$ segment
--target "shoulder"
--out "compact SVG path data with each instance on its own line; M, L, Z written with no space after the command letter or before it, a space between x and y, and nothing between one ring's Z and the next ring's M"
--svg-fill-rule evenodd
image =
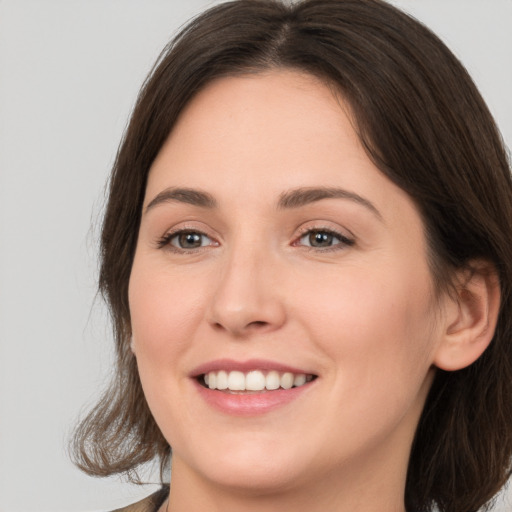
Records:
M165 486L155 493L137 502L127 506L117 509L111 512L156 512L168 496L169 492L169 486Z

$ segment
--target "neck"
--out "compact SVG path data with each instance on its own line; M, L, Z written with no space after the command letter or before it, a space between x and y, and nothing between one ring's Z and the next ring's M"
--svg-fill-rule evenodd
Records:
M325 512L326 510L340 512L405 512L404 499L405 475L402 471L395 472L388 470L386 474L367 473L361 468L360 472L353 467L343 475L338 472L331 472L319 478L294 483L293 487L272 489L247 489L222 486L198 475L176 458L173 462L171 492L169 499L168 512L240 512L282 512L290 509L296 512Z

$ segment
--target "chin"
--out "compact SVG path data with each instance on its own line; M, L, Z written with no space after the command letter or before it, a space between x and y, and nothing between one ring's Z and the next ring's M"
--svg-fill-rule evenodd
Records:
M287 465L282 465L270 459L256 464L246 461L239 464L230 464L226 466L219 464L216 471L209 471L210 475L205 475L210 481L218 486L224 487L236 492L248 495L267 495L283 491L290 488L298 486L301 480L300 473L296 467L293 473Z
M244 494L260 495L270 494L290 488L300 484L303 480L302 475L308 475L308 469L304 464L299 446L292 450L289 443L277 449L270 443L258 443L246 440L245 445L234 443L228 448L219 450L219 444L214 451L206 447L204 451L191 458L179 459L179 465L188 465L191 470L213 485L223 487ZM178 462L173 460L173 466ZM178 458L175 451L174 458ZM208 456L204 456L208 450Z

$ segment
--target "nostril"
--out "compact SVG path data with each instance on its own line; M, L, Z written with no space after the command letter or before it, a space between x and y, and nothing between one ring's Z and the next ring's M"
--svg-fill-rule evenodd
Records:
M260 327L268 325L267 322L261 321L255 321L250 323L249 322L248 326Z
M215 322L211 324L215 331L226 331L231 332L237 336L244 337L259 332L263 332L273 324L263 321L253 321L246 324L237 325L229 324L224 325L220 322Z

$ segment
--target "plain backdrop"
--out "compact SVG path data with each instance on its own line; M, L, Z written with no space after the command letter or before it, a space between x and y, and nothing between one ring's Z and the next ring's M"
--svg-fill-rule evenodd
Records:
M156 489L155 485L140 488L115 479L100 480L85 476L72 466L66 453L67 438L78 414L98 396L108 379L112 359L110 326L101 300L96 298L97 242L107 176L140 85L164 44L187 19L215 1L197 0L0 0L0 512L82 512L105 511L136 500ZM398 0L394 1L433 28L467 66L495 116L509 147L512 143L512 0ZM496 505L495 511L512 510L512 490L507 504L505 495Z

